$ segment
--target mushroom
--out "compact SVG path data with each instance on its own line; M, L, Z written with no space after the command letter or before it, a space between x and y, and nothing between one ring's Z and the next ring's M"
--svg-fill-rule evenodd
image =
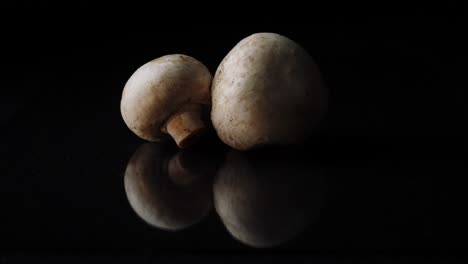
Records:
M317 219L326 194L326 180L316 167L306 160L297 160L291 151L274 151L255 153L233 151L228 154L225 162L218 171L214 184L214 201L215 209L230 234L239 241L249 246L261 248L277 246L286 242L297 236L311 223Z
M261 145L286 145L304 142L310 135L323 117L327 107L328 93L322 81L318 67L309 54L295 42L283 36L272 33L256 33L242 40L233 48L223 60L216 71L212 86L212 108L211 117L214 128L223 142L238 150L245 150Z
M127 197L131 206L139 217L150 225L161 229L174 231L186 228L200 221L211 211L212 205L211 180L209 166L204 169L197 168L193 169L188 157L179 153L175 154L163 144L148 142L139 147L130 160L125 171L124 184Z
M202 134L206 128L201 116L206 107L210 105L210 87L212 76L209 71L202 63L191 57L179 54L162 56L147 63L134 72L125 85L122 96L120 106L123 119L130 130L143 139L150 141L158 141L168 133L175 141L179 147L183 148L195 142L198 136Z

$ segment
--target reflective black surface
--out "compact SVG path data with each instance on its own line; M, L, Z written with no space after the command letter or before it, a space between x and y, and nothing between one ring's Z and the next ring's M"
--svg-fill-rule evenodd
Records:
M41 142L23 141L9 144L1 186L2 218L2 249L7 250L115 250L151 252L213 250L251 250L257 248L306 252L355 252L368 253L408 250L412 252L429 248L453 249L460 245L456 237L460 219L450 218L458 213L449 211L454 204L448 204L447 181L461 173L461 163L451 160L421 160L399 152L401 156L378 153L367 146L363 146L369 153L353 151L356 145L348 144L349 149L330 145L313 145L296 149L268 149L244 153L231 150L208 137L203 146L188 152L179 152L171 142L119 145L99 143ZM40 155L44 147L54 155ZM176 163L179 168L168 171L171 163Z
M180 150L175 153L167 150L169 144L145 143L139 147L130 160L125 171L124 181L125 189L130 205L138 216L148 224L159 229L177 231L185 229L203 220L214 206L217 216L229 233L240 242L249 246L262 248L278 246L292 239L318 218L327 191L326 178L311 160L304 159L297 151L284 149L262 150L251 153L229 150L225 158L225 150L212 153L190 150Z
M59 36L55 27L46 27L40 35L32 29L21 35L11 33L18 41L6 48L12 52L1 62L12 71L5 77L10 88L1 99L3 108L0 191L0 250L7 252L73 252L154 253L193 252L304 253L322 255L403 255L450 254L467 248L463 198L464 186L459 180L465 176L462 158L465 144L462 126L464 120L459 108L463 100L459 93L447 90L455 85L451 78L449 49L433 39L435 33L449 42L446 29L442 24L425 21L424 27L383 18L364 24L349 23L228 25L216 34L193 27L158 28L158 34L130 30L106 31L97 34L71 29ZM171 141L147 145L128 130L120 116L119 103L123 85L134 70L147 61L167 53L186 53L204 62L212 72L227 52L242 38L256 31L272 31L287 35L305 47L317 61L332 94L329 112L316 136L305 145L292 148L271 148L244 153L235 151L222 144L213 131L192 149L180 152ZM37 43L26 48L20 43ZM134 40L145 35L145 41Z

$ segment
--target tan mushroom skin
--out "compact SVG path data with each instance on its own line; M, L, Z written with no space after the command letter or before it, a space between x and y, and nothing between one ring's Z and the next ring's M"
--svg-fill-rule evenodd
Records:
M175 140L178 146L182 148L194 142L197 135L201 134L206 128L200 114L211 104L210 87L212 76L209 71L202 63L191 57L179 54L174 54L161 57L146 63L134 72L127 82L124 88L120 105L122 117L130 130L143 139L150 141L160 141L167 133Z
M234 148L241 150L249 149L259 145L268 145L272 144L285 145L299 143L305 141L321 119L326 111L328 94L322 80L318 67L308 53L301 47L293 41L283 36L272 33L256 33L242 40L231 50L218 67L212 85L212 108L211 117L213 125L222 141Z

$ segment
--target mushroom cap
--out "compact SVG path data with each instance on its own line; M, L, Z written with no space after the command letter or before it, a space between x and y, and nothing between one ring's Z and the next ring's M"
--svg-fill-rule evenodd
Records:
M323 115L327 106L327 91L322 82L319 69L309 54L301 47L293 41L283 36L273 33L256 33L242 40L233 48L223 60L216 71L212 86L212 106L211 119L219 137L227 144L234 148L243 150L264 144L290 144L302 142L308 137Z
M130 160L125 171L124 183L126 195L131 206L138 216L151 226L166 230L180 230L188 227L200 221L211 211L212 205L211 184L202 180L193 181L187 185L180 186L172 180L164 169L166 161L172 154L163 145L148 142L139 147Z
M120 105L122 116L127 126L137 135L145 140L154 141L160 140L164 135L161 130L161 126L165 124L166 120L172 115L183 107L191 103L206 105L210 105L210 87L212 76L208 69L200 62L189 56L178 54L164 56L153 60L145 64L136 70L127 82L124 88Z

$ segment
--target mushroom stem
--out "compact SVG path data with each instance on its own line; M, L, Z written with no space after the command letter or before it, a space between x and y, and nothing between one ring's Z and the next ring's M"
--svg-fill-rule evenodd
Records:
M196 140L206 129L205 125L201 119L201 114L202 106L198 104L192 104L186 107L185 107L177 112L169 118L164 127L162 131L169 134L175 141L180 148L184 148L190 145L196 141Z

